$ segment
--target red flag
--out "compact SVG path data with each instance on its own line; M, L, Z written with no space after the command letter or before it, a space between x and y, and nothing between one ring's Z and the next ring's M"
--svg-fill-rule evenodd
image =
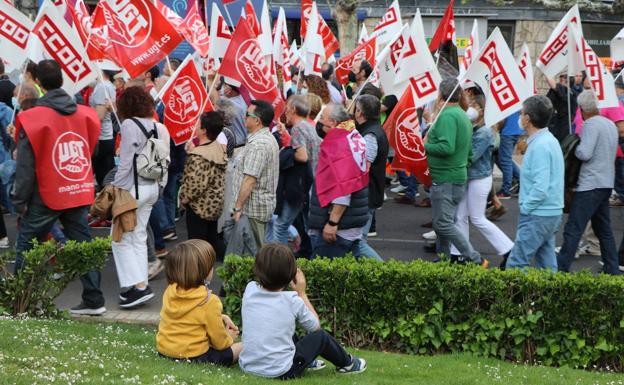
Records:
M259 44L257 39L254 35L245 19L241 17L236 28L220 67L219 74L242 83L254 98L264 100L272 104L275 110L275 114L276 120L280 116L284 106L284 102L277 88L274 78L271 73L269 66L265 61Z
M259 36L261 31L257 15L253 6L251 0L247 0L244 8L245 16L247 22L251 30L255 35L255 36Z
M303 39L306 35L307 31L307 26L309 18L310 11L312 7L313 0L301 0L301 14L302 16L300 22L300 35Z
M454 18L453 8L454 4L454 0L451 0L436 31L429 44L429 49L431 53L439 50L441 44L443 45L450 41L454 46L455 44L456 32Z
M363 138L356 129L350 131L340 128L335 128L329 131L321 143L316 174L316 191L321 207L325 207L336 198L356 192L367 186L369 182L369 176L365 154L366 144Z
M117 58L117 62L124 67L131 77L135 77L143 73L159 62L182 42L182 37L177 31L150 0L101 0L93 15L93 27L107 29L109 45L107 49L111 57Z
M182 32L187 41L192 45L195 50L199 52L200 56L205 57L208 55L209 45L209 33L200 16L197 3L195 0L188 0L193 4L188 9L187 14L183 22L183 28Z
M198 119L209 103L208 95L191 55L189 55L167 82L161 92L161 99L165 105L164 114L164 123L169 131L172 140L178 145L187 141L190 139Z
M393 168L412 172L419 181L427 186L431 185L431 177L429 172L425 149L420 133L419 120L411 83L405 91L390 115L385 122L384 127L390 144L395 150L395 156L393 162Z
M361 44L348 55L339 59L336 63L336 78L343 85L348 83L348 74L353 66L353 64L362 60L367 60L371 65L374 68L376 64L375 62L376 54L376 38L374 37Z

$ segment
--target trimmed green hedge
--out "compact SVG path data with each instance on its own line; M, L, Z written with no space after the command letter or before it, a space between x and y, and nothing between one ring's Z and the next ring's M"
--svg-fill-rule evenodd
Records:
M516 270L484 270L477 266L461 266L445 263L435 264L419 260L408 263L393 261L382 263L367 259L297 260L307 278L309 296L321 317L323 327L349 346L368 347L421 354L466 352L520 362L623 371L624 337L624 279L603 274L597 277L589 273L555 274L544 271L531 270L527 273ZM253 259L229 256L218 272L224 282L226 311L239 321L242 295L246 285L253 277Z

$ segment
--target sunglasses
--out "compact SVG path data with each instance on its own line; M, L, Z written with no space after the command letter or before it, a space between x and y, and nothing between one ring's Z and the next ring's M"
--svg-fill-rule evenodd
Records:
M260 118L258 116L253 113L247 112L246 113L246 117Z

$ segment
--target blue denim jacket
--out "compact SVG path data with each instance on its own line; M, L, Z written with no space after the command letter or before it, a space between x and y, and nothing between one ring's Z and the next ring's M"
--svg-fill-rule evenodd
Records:
M495 138L491 128L486 126L482 126L473 133L472 140L472 163L468 170L468 180L481 179L490 176L492 173L492 154L494 146Z

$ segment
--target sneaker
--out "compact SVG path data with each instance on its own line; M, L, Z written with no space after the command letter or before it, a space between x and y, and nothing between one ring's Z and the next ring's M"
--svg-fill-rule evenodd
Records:
M396 186L400 184L399 178L395 177L391 180L390 184L393 186Z
M586 245L579 247L576 254L579 255L600 256L601 256L601 252L600 249L590 244L586 244Z
M505 193L501 191L499 191L496 195L498 199L502 200L506 200L511 198L511 194Z
M324 369L326 367L326 363L322 360L318 359L315 359L308 367L307 369L311 371L316 371Z
M426 240L433 241L435 241L437 238L437 234L434 232L436 231L432 231L422 234L422 238Z
M73 307L70 309L70 313L76 315L88 315L97 316L101 315L106 312L106 308L103 306L96 308L89 307L82 302L77 306Z
M373 237L377 237L378 235L379 234L375 231L372 231L370 232L366 235L370 238Z
M579 259L581 254L581 252L580 254L582 248L580 247L579 247L576 252L575 255L575 259ZM555 249L556 254L559 255L561 248L561 246L557 247ZM600 255L599 253L598 255Z
M155 251L154 255L158 258L163 258L167 256L168 254L168 250L163 248L164 249L155 249Z
M112 224L112 222L108 220L97 219L88 224L90 228L110 228Z
M133 288L124 294L126 295L126 299L120 302L120 307L126 309L132 308L145 303L154 297L154 294L148 285L144 290L140 290L136 288Z
M409 188L407 186L399 185L389 190L393 193L399 193L403 192Z
M610 198L609 202L610 206L614 206L618 207L620 206L624 206L624 201L618 197L617 196L615 197Z
M170 241L177 240L178 238L175 229L173 229L166 231L163 235L163 239L166 240Z
M509 190L511 195L518 195L520 186L518 181L516 180L514 180L511 185L510 190Z
M347 374L351 374L360 373L364 372L367 368L367 365L365 360L364 359L351 356L352 361L351 365L344 367L340 368L336 368L338 373Z
M0 249L6 249L11 247L8 237L3 237L5 238L0 239Z
M405 195L400 195L394 198L394 202L400 204L408 204L412 205L416 202L415 198L409 197Z
M491 221L495 221L507 213L507 209L503 206L498 207L494 207L494 206L487 210L487 214L486 215L487 219Z
M157 276L164 270L165 266L162 260L158 258L157 257L156 261L148 263L148 279L151 280L155 278Z
M132 287L126 291L120 293L119 296L120 301L125 301L129 297L130 293L134 288Z

